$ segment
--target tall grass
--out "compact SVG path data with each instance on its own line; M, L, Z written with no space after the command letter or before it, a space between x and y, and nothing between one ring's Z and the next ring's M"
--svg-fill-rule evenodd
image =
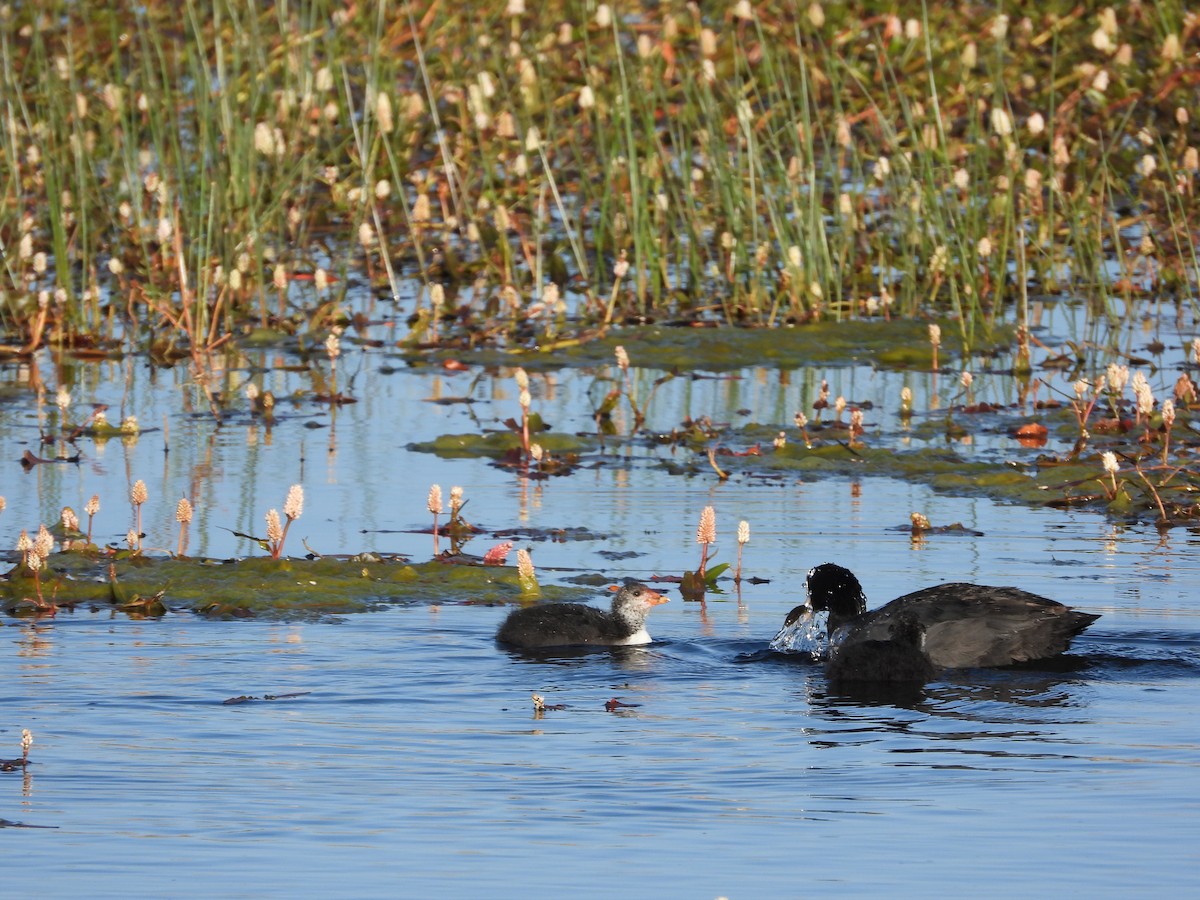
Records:
M903 21L885 4L609 5L552 0L533 10L315 0L263 7L228 1L6 4L0 17L0 241L0 330L10 351L39 340L92 343L115 317L132 340L167 328L193 352L250 329L321 329L347 296L385 297L400 305L431 306L424 322L473 339L508 333L534 339L630 316L762 325L868 315L954 317L968 346L1026 308L1029 293L1080 297L1111 318L1148 295L1194 305L1200 267L1196 249L1196 23L1177 2L1093 12L1062 1L1043 5L1035 17L1007 19L982 6L931 6ZM539 302L552 281L567 300L567 319ZM303 280L319 269L334 275L332 294ZM445 309L432 309L434 281L446 287Z

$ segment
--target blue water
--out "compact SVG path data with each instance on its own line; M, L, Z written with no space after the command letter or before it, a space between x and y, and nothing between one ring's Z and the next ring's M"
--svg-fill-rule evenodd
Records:
M363 402L336 411L301 405L270 429L242 414L218 426L201 406L191 413L185 372L112 371L78 387L75 403L120 402L126 377L144 424L170 429L91 447L79 466L43 465L23 474L13 461L36 442L36 414L11 396L0 408L0 454L7 460L0 542L100 492L99 534L115 543L129 526L128 483L143 477L151 491L144 528L151 548L175 546L174 501L186 493L200 500L190 551L213 555L262 552L223 529L259 531L266 508L281 505L289 483L303 481L307 505L292 534L325 553L375 549L427 558L432 550L424 502L429 483L465 486L469 519L488 528L590 528L592 540L526 541L545 584L583 572L647 578L696 566L695 520L706 503L718 510L717 560L733 562L737 520L751 522L745 574L765 579L689 604L677 596L651 614L652 646L533 660L498 649L492 638L506 608L468 605L466 597L318 621L212 621L181 611L152 622L80 609L37 623L9 618L0 623L0 759L19 757L21 728L34 732L29 767L0 773L0 819L28 827L1 827L6 896L507 896L789 897L815 895L1118 896L1191 893L1200 872L1200 568L1193 531L1117 527L1090 513L1018 508L934 493L920 483L875 478L814 480L669 475L663 465L684 451L638 444L570 476L532 483L480 460L444 460L403 448L441 432L479 429L517 411L509 373L455 376L364 367L354 389ZM1075 643L1075 663L1058 671L962 671L902 694L836 694L818 667L763 651L802 591L803 573L822 560L856 569L873 604L945 579L1019 585L1104 616ZM880 421L906 378L925 408L936 391L918 378L854 368L791 374L748 368L737 381L673 382L657 394L650 427L667 429L691 414L733 421L739 408L784 427L820 375L859 399L877 398ZM592 372L535 377L535 400L557 428L587 430ZM902 527L912 510L980 532L912 541ZM1026 453L1002 437L981 435L959 453ZM278 367L269 374L281 397L296 389L298 376ZM477 402L439 407L426 399L462 393ZM564 708L534 714L531 691ZM1005 396L1011 388L999 378L976 388ZM299 696L226 705L230 697ZM495 541L483 535L466 548L479 554Z
M1200 579L1185 546L1160 548L1146 535L1123 533L1115 558L1104 549L1107 527L1090 519L1061 519L1052 545L1008 534L1047 514L1004 508L988 511L996 531L974 549L995 568L971 567L961 545L919 549L852 524L825 535L802 526L766 551L773 581L703 605L674 600L651 615L653 646L535 661L496 648L491 638L506 610L448 602L311 623L212 622L179 613L151 623L79 611L37 625L11 624L0 633L6 675L0 757L18 756L21 726L36 735L27 771L0 774L0 816L43 829L3 829L11 894L118 896L130 891L179 896L350 895L559 896L566 890L683 896L795 896L811 892L1060 893L1118 896L1154 887L1182 894L1200 872L1200 736L1192 721L1200 696L1200 622L1192 601ZM788 567L785 543L801 558L874 559L863 581L881 599L929 579L931 568L994 582L1003 574L1105 616L1077 642L1078 667L1068 672L959 672L915 693L879 697L832 694L819 668L761 652L795 599L800 570ZM298 698L224 705L226 698L294 693ZM1138 568L1161 568L1148 593L1133 584ZM530 691L567 708L534 715ZM930 505L969 506L968 502L929 497ZM604 711L613 697L630 706Z

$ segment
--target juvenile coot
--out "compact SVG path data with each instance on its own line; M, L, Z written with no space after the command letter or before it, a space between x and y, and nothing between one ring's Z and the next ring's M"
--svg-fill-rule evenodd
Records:
M832 649L826 665L826 672L831 681L876 682L907 682L924 684L935 676L937 671L924 648L925 630L913 614L904 613L890 626L888 640L874 639L850 642Z
M502 643L524 648L540 648L576 645L619 646L650 643L651 638L645 626L646 617L652 607L667 602L668 598L642 584L631 583L620 588L612 587L616 594L612 602L611 612L578 603L551 603L514 610L505 620L498 631L497 640Z
M848 569L829 563L812 568L807 577L808 603L792 610L772 647L786 646L785 634L816 612L827 610L831 657L860 643L893 641L893 627L902 616L911 616L924 631L924 651L933 665L942 668L994 667L1054 657L1068 649L1071 640L1099 617L1017 588L954 583L933 586L904 595L871 612L866 612L866 599L859 581Z

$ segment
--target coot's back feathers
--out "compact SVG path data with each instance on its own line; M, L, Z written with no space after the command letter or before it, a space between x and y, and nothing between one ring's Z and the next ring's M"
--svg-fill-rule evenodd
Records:
M902 614L914 615L925 629L925 651L937 666L951 668L1002 666L1055 656L1065 652L1073 639L1099 617L1013 587L993 587L964 583L948 583L919 590L903 596L840 627L843 640L886 640L891 627Z
M601 609L578 603L564 603L543 604L516 610L504 621L497 635L497 640L504 643L527 647L542 647L584 644L610 643L612 624L608 620L611 614Z
M498 631L497 641L517 647L532 649L576 645L617 646L648 643L651 639L645 627L645 617L652 607L668 601L665 596L641 584L628 584L617 591L609 611L577 603L547 603L515 610L505 620Z

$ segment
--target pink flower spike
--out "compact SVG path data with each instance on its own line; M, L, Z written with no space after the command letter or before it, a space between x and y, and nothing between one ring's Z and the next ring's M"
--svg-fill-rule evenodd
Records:
M483 558L484 565L503 565L507 557L513 546L513 542L502 542L486 552Z

